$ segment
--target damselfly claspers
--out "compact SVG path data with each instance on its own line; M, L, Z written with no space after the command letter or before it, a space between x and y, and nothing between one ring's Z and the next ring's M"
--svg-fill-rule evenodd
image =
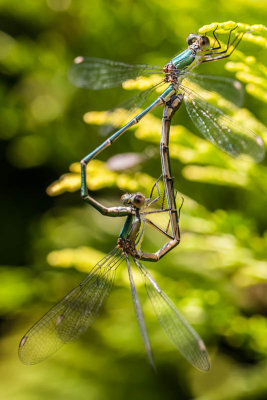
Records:
M160 324L168 337L189 362L197 368L204 371L209 370L209 361L205 346L201 338L183 317L169 298L159 287L148 271L140 261L157 261L179 244L179 240L170 233L169 211L176 213L176 205L174 211L164 207L165 201L165 193L161 194L158 179L152 189L150 197L146 198L140 193L122 195L123 207L106 207L89 196L85 199L95 208L104 215L115 217L127 217L117 242L117 246L105 257L98 262L86 278L62 300L48 311L22 338L19 347L19 357L24 364L35 364L45 359L56 351L64 344L75 340L92 325L105 297L109 294L113 283L115 273L121 262L126 261L133 302L141 334L150 363L154 366L151 348L142 312L133 277L131 264L135 266L143 277L147 293ZM141 250L141 245L145 224L149 224L168 238L168 242L155 253L146 253ZM155 217L166 216L163 223L157 225Z

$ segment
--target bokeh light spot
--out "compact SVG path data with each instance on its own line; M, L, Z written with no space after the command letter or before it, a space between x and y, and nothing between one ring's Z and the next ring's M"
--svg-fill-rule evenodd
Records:
M71 0L47 0L47 3L48 7L55 11L59 11L58 12L67 10L69 7L71 3Z

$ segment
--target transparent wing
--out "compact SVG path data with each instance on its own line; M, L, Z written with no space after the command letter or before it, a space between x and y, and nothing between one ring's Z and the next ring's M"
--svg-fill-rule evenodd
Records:
M161 209L157 210L153 210L146 212L142 213L145 218L145 222L147 223L169 238L173 238L172 233L170 215L170 211L167 209Z
M159 287L147 270L139 261L135 259L135 262L145 281L147 293L160 324L168 337L175 346L192 365L201 370L208 371L210 367L208 356L204 343L200 337L179 312L173 302L168 297Z
M25 335L21 340L19 347L19 356L21 361L25 364L34 364L39 363L58 350L64 344L76 340L93 323L99 309L104 299L109 293L111 289L116 269L124 258L120 250L116 248L96 265L87 277L61 301L50 309Z
M152 352L150 343L144 319L143 314L140 303L135 285L134 280L132 273L130 259L129 261L128 255L126 255L126 259L129 279L132 297L134 307L136 315L137 320L143 341L148 358L150 363L155 370L155 367Z
M141 164L148 159L148 155L143 153L137 153L131 152L133 153L118 153L111 157L106 161L106 165L109 170L114 171L126 171L135 168Z
M193 73L188 72L186 75L186 80L183 82L186 87L187 85L186 81L195 83L200 86L204 89L210 91L218 93L225 98L240 108L242 106L244 98L244 92L242 84L237 80L225 77L214 76L210 75L201 75Z
M188 88L181 85L181 88L184 93L184 97L185 103L188 113L194 124L204 137L216 146L233 157L236 157L242 154L246 154L252 157L255 161L260 162L263 158L265 153L264 144L261 138L249 129L238 124L230 117L225 115L223 112L207 102L195 92Z
M147 101L153 93L155 93L156 89L163 85L164 85L164 81L159 81L158 83L143 91L134 96L108 111L106 113L107 122L103 124L100 128L100 135L105 136L110 135L112 131L118 128L118 123L120 122L120 118L121 110L128 110L127 120L131 120L135 115L138 108L142 108ZM123 123L126 123L125 117L123 120ZM126 113L123 111L122 115Z
M130 65L125 63L90 57L77 57L71 67L69 73L69 79L75 86L96 90L118 87L125 81L131 79L135 79L140 76L147 75L154 73L158 73L163 72L161 68L155 66L145 65Z

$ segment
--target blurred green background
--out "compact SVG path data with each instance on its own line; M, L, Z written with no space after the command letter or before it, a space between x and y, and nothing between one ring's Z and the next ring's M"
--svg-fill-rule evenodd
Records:
M182 243L158 264L146 264L158 282L204 339L211 357L211 371L206 374L198 372L185 361L167 340L146 300L143 288L139 287L158 371L155 375L147 362L134 314L125 267L119 270L113 291L92 328L77 343L66 346L44 363L30 367L22 365L17 356L18 343L25 331L47 310L81 280L99 258L114 247L122 222L100 216L80 199L78 188L79 179L76 165L63 179L65 193L51 198L45 190L71 166L103 141L96 124L88 126L82 119L85 112L111 109L132 94L118 90L92 92L74 88L68 80L68 69L74 57L80 55L101 57L131 63L145 63L163 65L185 46L185 37L206 24L231 20L260 25L266 12L267 1L239 0L210 2L206 0L189 2L150 0L141 1L99 0L94 2L82 0L0 0L0 23L1 169L1 228L0 307L1 329L0 360L0 396L4 400L57 399L196 399L200 400L267 399L267 320L267 257L266 210L267 176L266 161L257 166L249 160L233 160L197 136L183 106L175 118L171 141L172 171L176 178L176 188L185 198L181 221ZM127 152L144 152L149 155L144 162L131 171L109 172L104 163L93 164L95 171L89 184L95 196L109 204L117 205L123 190L146 190L146 183L160 176L159 147L161 110L100 155L103 162L116 153ZM199 73L209 73L239 78L245 86L245 104L241 111L228 104L225 109L267 139L266 124L267 81L266 52L266 32L262 28L255 41L244 39L231 59L199 67ZM158 238L150 234L143 245L150 249L158 245Z

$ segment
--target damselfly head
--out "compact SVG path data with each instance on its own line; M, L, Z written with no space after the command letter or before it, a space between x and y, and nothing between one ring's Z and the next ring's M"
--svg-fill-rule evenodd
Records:
M146 199L144 195L140 193L130 194L127 193L121 196L121 201L122 201L124 205L130 205L134 206L139 209L143 207L146 201Z
M208 37L195 34L189 34L187 37L187 43L189 47L193 47L194 49L204 51L209 49L210 47L210 42Z
M192 33L188 35L186 40L188 45L190 46L195 42L197 41L199 35L197 35Z

